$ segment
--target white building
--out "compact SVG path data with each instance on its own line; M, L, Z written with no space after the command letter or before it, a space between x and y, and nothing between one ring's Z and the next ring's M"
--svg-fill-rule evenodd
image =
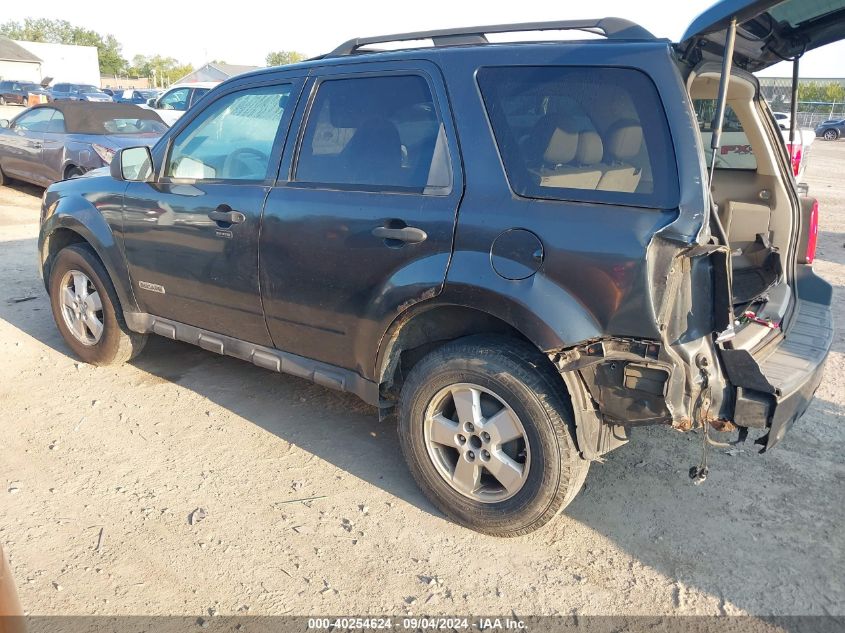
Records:
M41 79L41 59L33 53L7 38L0 36L0 80L9 80L39 83Z
M40 76L33 80L39 83L43 78L52 77L53 83L65 82L89 84L100 87L100 77L97 47L21 41L13 42L36 57L40 59ZM26 79L23 77L14 77L14 79Z

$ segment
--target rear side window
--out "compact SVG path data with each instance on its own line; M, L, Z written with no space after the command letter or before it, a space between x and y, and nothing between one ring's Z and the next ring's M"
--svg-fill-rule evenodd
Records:
M715 165L717 169L748 170L757 170L757 162L750 142L745 132L741 122L733 108L728 103L726 107L720 148L717 154ZM716 99L698 99L693 101L704 148L706 164L710 167L712 154L711 144L712 134L712 123L716 109Z
M596 202L662 208L677 207L678 195L677 168L665 113L654 85L648 77L639 71L619 68L545 67L519 66L480 69L478 79L484 101L511 186L518 195L535 198Z
M399 191L421 193L440 193L451 186L451 171L444 129L428 84L423 77L416 75L392 75L388 76L334 79L321 82L311 108L300 149L295 175L296 182L368 191Z

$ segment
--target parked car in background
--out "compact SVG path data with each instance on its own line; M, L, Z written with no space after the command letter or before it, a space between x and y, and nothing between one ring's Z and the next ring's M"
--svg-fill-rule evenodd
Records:
M795 128L794 144L790 142L790 131L788 127L785 129L781 129L781 134L784 140L787 152L790 158L796 182L801 183L808 164L812 146L815 140L815 136L812 129ZM806 193L806 185L804 185L804 190Z
M113 95L113 100L117 103L131 103L137 105L146 105L150 99L156 99L158 96L158 92L154 90L147 90L129 89L127 90L119 91Z
M101 91L106 94L112 97L114 97L115 93L116 92L109 88L102 88Z
M0 119L0 185L8 178L18 179L44 186L63 179L81 175L90 170L107 165L117 150L123 147L154 144L168 128L155 112L134 105L107 103L87 103L64 101L33 106L10 121Z
M790 126L791 119L791 115L789 113L779 112L773 112L773 115L780 129L784 130L788 130Z
M149 99L146 105L155 110L168 125L172 125L192 106L204 95L220 82L198 82L184 85L174 85L161 95Z
M51 93L41 85L34 83L7 80L0 82L0 105L13 104L28 106L30 95L34 95L43 96L43 101L52 101Z
M815 129L815 135L826 140L831 141L837 140L843 136L845 136L845 118L839 118L837 119L830 119L819 124Z
M52 96L54 101L78 101L101 102L111 102L112 98L107 94L95 86L87 84L63 83L56 83L51 90Z

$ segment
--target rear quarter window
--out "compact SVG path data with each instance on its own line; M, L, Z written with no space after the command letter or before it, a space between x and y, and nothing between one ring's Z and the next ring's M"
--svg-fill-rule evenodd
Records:
M678 195L677 165L665 113L654 83L644 74L634 69L614 68L545 66L485 67L478 72L478 82L511 187L518 195L534 198L606 203L657 208L677 207Z

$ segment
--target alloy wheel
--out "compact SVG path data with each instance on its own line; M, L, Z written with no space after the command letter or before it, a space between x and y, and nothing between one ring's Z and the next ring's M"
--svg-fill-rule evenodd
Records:
M452 488L464 496L482 503L494 503L503 501L515 495L527 481L530 465L530 446L524 426L512 408L500 397L488 389L475 384L461 383L440 390L431 400L426 408L424 424L424 436L427 452L438 473Z
M837 132L834 130L827 130L824 134L824 138L829 141L836 140L838 136Z
M61 310L66 326L76 340L87 346L96 345L102 337L104 329L104 320L102 302L98 292L90 278L83 272L76 270L68 270L61 279L59 294L61 305Z

